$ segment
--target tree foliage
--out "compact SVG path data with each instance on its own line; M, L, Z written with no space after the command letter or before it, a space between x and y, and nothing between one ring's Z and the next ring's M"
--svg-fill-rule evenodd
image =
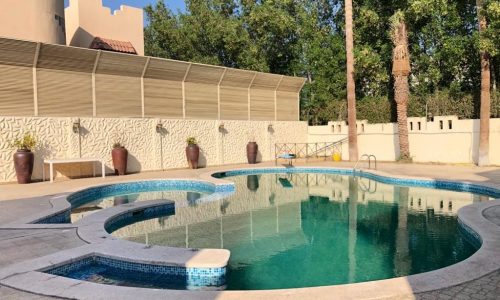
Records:
M147 55L288 75L304 77L308 80L301 97L301 118L316 124L338 119L343 113L331 109L346 98L346 85L344 0L186 0L186 12L173 12L161 1L145 8L148 24L145 29L146 51ZM498 0L485 1L483 12L488 20L488 31L479 38L477 27L477 14L475 0L358 0L353 2L354 8L355 65L356 95L359 113L364 102L379 101L380 108L393 107L393 82L391 78L392 61L391 18L397 10L404 12L407 25L411 60L410 93L424 102L434 101L444 91L450 101L470 103L469 99L475 99L480 87L479 49L487 49L492 57L492 85L496 86L500 69L500 4ZM375 113L373 120L395 121L395 114ZM478 117L475 101L471 108L474 113L469 117ZM379 114L388 119L381 120ZM409 117L414 113L410 108Z

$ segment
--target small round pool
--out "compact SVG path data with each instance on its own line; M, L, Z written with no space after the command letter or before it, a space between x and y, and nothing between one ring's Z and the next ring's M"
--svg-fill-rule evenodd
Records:
M405 185L384 183L368 178L343 174L293 171L281 173L223 173L216 176L235 183L236 192L224 199L210 202L190 202L187 206L176 208L174 215L137 222L114 231L112 235L131 241L153 245L193 248L224 248L232 251L228 266L225 290L251 290L293 288L332 285L378 280L420 273L442 268L466 259L477 250L478 242L462 234L457 219L458 208L480 201L489 201L494 192L473 193L448 189L471 190L465 185L443 185L447 190L429 188L417 181L411 181Z

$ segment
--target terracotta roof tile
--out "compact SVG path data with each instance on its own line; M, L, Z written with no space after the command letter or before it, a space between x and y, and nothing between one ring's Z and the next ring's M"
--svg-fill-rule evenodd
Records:
M133 54L137 54L137 52L131 43L129 42L115 40L102 38L98 37L95 37L90 46L91 49L97 49L109 51L110 51Z

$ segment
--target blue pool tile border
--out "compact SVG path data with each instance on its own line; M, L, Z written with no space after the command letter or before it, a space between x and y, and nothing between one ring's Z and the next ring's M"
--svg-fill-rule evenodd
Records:
M351 169L319 168L309 167L299 167L297 168L271 168L249 169L229 170L231 171L218 172L211 175L215 178L225 178L234 176L245 175L260 174L279 173L283 174L306 173L336 174L339 175L352 175L375 180L381 183L386 183L388 184L421 187L432 188L463 192L467 192L486 195L495 198L500 198L500 190L496 188L483 186L475 184L462 182L457 182L441 180L415 179L390 177L362 171L355 171Z
M58 276L69 277L69 274L81 268L87 267L93 264L97 264L127 272L134 272L146 277L153 274L165 276L165 279L177 282L181 281L184 282L187 289L199 287L220 287L224 285L226 280L226 267L216 268L199 268L172 266L127 261L98 255L92 255L45 270L41 270L42 272Z
M189 180L150 180L148 181L140 181L105 185L88 188L74 193L67 197L67 201L70 203L72 208L74 208L102 198L115 196L124 194L145 192L162 191L189 191L205 193L230 192L234 191L235 188L233 184L222 184L218 185L208 182Z
M113 217L107 221L104 225L105 230L109 233L111 233L121 228L137 222L155 218L160 217L164 217L176 214L175 213L175 203L169 202L164 204L130 210L118 215Z
M458 219L459 227L459 229L462 234L466 239L471 244L478 249L480 248L483 242L483 241L480 235L469 226L464 223L460 218L456 218Z

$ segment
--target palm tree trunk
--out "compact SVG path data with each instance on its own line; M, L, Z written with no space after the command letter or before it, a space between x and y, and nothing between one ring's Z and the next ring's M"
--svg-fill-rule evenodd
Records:
M408 37L403 13L399 11L394 14L391 27L392 27L392 33L391 33L394 45L393 54L393 68L392 73L394 77L394 82L395 100L397 107L398 136L399 140L399 147L400 153L399 158L403 160L409 160L411 159L410 155L409 144L407 118L407 108L409 97L409 86L408 77L411 71L408 44Z
M490 58L488 53L482 50L480 54L481 62L481 85L480 108L480 130L479 143L478 166L485 166L489 164L489 140L490 96ZM486 18L481 14L482 2L481 0L477 0L476 3L478 12L479 28L480 35L487 28Z
M349 161L357 161L358 157L357 132L356 125L356 106L355 89L354 74L353 31L352 4L352 0L345 0L346 38L347 73L347 91L348 113L348 129L349 151Z
M409 95L409 91L408 76L400 75L395 77L395 99L397 107L397 112L398 134L399 139L400 159L405 160L410 159L409 140L408 135L407 112L408 99Z

